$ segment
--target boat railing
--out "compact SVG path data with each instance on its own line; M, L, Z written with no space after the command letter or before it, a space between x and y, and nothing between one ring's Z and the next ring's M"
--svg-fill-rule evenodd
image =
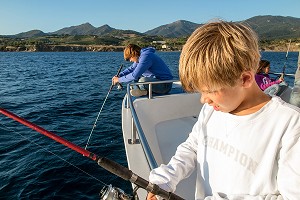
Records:
M152 99L153 97L152 86L155 84L165 83L178 82L178 80L166 80L168 81L164 81L144 82L139 82L131 83L127 84L127 99L126 103L125 108L130 108L132 117L131 124L131 138L128 142L131 144L141 144L148 161L149 165L150 165L151 169L158 167L157 163L152 152L150 147L148 143L142 128L135 109L133 105L134 98L130 93L131 88L138 87L136 86L143 85L148 85L148 99ZM137 139L137 138L137 133L139 137L139 139Z
M282 73L270 72L268 73L274 75L280 75L278 76L282 75ZM295 77L295 74L293 74L285 73L284 76L288 76Z

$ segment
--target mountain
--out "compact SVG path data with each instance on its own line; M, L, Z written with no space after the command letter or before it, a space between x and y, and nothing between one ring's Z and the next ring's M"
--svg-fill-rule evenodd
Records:
M88 34L96 29L96 28L89 23L85 23L77 26L74 26L63 28L57 31L48 34L63 35L90 35Z
M125 38L129 38L149 36L157 36L169 38L173 38L184 37L188 36L198 27L202 25L188 21L182 20L178 20L178 21L168 24L163 25L153 29L147 31L143 33L137 32L133 30L122 30L113 28L106 24L97 28L89 23L85 23L77 26L72 26L60 29L54 32L46 33L39 30L34 30L13 35L7 36L5 37L22 38L27 38L43 36L48 35L69 35L73 36L78 35L94 35L104 37L118 38L120 39ZM286 39L293 38L300 38L300 18L277 16L266 15L264 16L256 16L242 21L248 24L256 31L259 36L260 40Z
M256 16L243 21L244 22L250 25L259 36L260 40L271 40L275 39L296 38L300 38L300 18L291 17L264 15L266 16ZM191 34L196 28L203 24L198 24L182 20L180 20L169 24L163 25L148 31L144 34L151 35L158 35L166 37L178 37L187 36Z
M27 38L38 37L47 35L47 34L40 30L30 30L32 31L24 32L20 33L12 36L12 37L21 38Z
M117 30L113 28L106 24L107 25L104 25L100 27L96 28L92 31L91 32L90 34L93 35L104 35L110 33L115 30Z
M178 21L168 24L160 26L151 30L145 32L145 34L154 36L155 35L167 37L172 38L187 36L189 36L195 29L201 25L202 24L199 24L183 20L178 20Z
M244 21L252 27L252 29L258 33L260 40L266 40L290 38L299 38L300 36L300 18L289 17L277 16L265 15L267 16L256 16L248 19Z
M106 24L97 28L93 26L89 23L85 23L77 26L74 26L63 28L59 30L48 34L63 35L96 35L101 36L110 33L116 29L113 28Z

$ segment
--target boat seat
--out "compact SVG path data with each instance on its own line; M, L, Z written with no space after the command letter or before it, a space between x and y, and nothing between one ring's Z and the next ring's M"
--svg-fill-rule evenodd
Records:
M134 106L144 133L158 166L161 164L167 164L171 158L175 153L177 146L184 141L185 141L191 131L193 126L196 122L202 105L200 102L200 96L197 92L193 94L189 93L180 93L182 94L177 94L161 96L156 96L151 99L145 98L139 98L134 101ZM194 199L194 190L187 195L184 191L194 188L196 179L196 172L194 171L192 175L178 184L175 192L179 194L186 194L183 198L188 199Z
M144 98L139 98L134 101L134 106L138 116L140 123L152 152L158 164L167 163L175 152L177 146L186 139L188 134L196 121L202 106L200 102L200 95L197 93L183 93L179 94L156 96L152 99ZM176 136L178 142L170 144L168 138Z

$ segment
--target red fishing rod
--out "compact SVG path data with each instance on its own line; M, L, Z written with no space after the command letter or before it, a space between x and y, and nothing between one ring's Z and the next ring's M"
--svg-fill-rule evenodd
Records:
M45 129L14 114L0 107L0 113L26 126L52 139L83 155L84 156L96 161L98 165L110 172L144 189L156 195L158 195L166 199L175 200L182 200L184 199L175 194L170 192L165 191L155 184L153 184L137 175L127 168L107 158L99 156L87 150L82 148L71 142L49 131L45 130Z

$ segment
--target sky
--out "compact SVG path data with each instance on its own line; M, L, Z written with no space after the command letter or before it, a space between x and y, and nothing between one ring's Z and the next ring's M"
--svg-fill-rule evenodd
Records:
M300 0L50 0L1 0L0 7L0 35L12 35L33 30L40 30L46 33L53 32L66 27L75 26L88 22L96 28L106 24L116 29L129 30L137 31L142 33L162 25L168 24L180 20L185 20L196 23L205 23L213 19L220 19L228 21L241 21L259 15L288 16L300 18Z

